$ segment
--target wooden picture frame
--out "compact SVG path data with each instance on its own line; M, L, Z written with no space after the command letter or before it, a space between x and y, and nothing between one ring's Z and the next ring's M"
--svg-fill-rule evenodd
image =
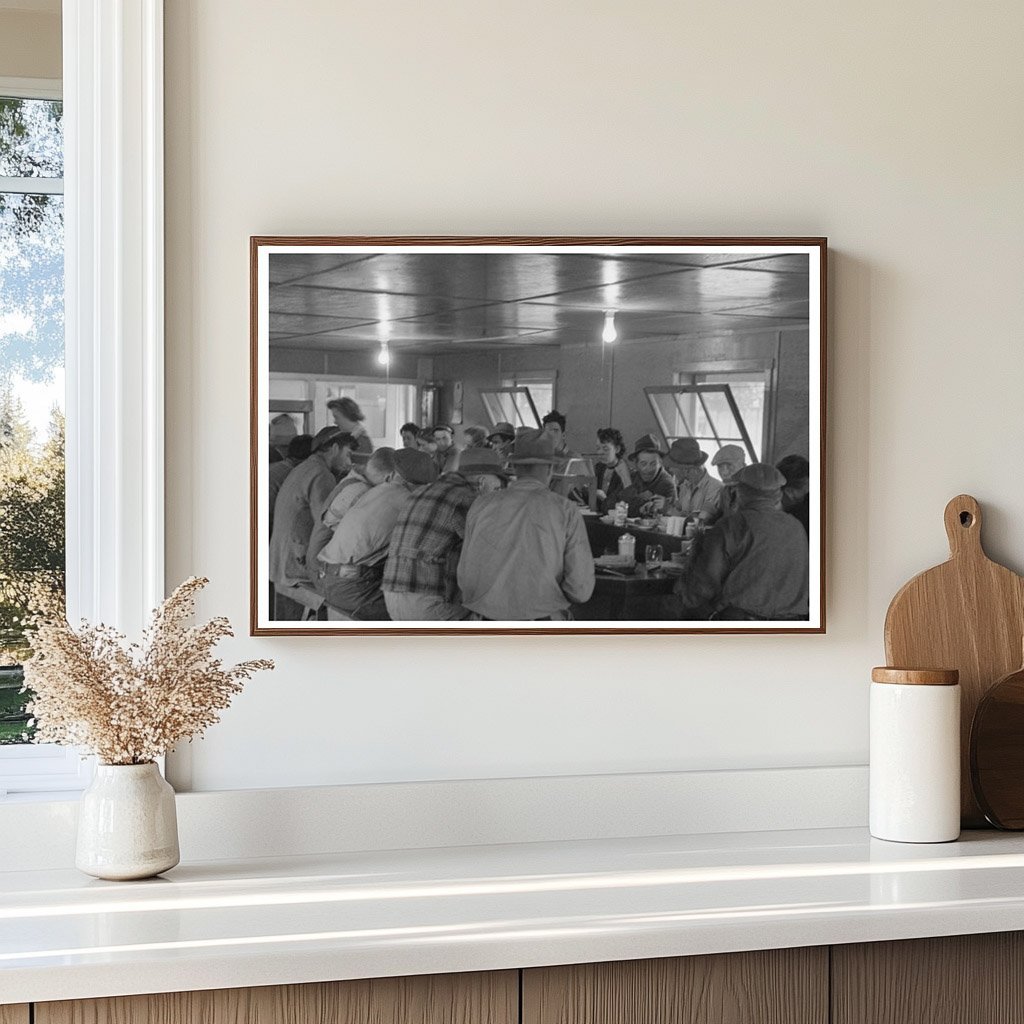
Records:
M255 236L250 239L251 635L570 634L825 633L825 460L827 241L817 237L385 237ZM592 597L551 618L473 618L452 621L360 618L369 604L335 608L322 570L369 575L382 570L319 560L311 571L293 539L299 569L282 570L282 527L271 555L272 486L269 459L284 452L292 432L318 433L332 423L325 403L351 397L364 419L337 421L367 438L345 442L368 450L401 446L397 425L433 413L434 422L452 422L456 447L474 425L492 430L500 413L524 432L552 406L568 418L551 488L575 500L598 571ZM733 543L736 530L751 528L753 504L727 525L722 513L737 511L735 484L727 501L718 491L713 504L670 458L678 507L659 508L646 488L651 478L633 469L629 495L646 519L618 526L610 497L599 498L596 429L614 426L651 473L641 437L650 434L657 449L684 458L696 442L716 483L710 455L735 442L746 458L766 466L744 474L744 494L771 500L775 465L786 455L806 459L806 485L800 500L800 460L787 460L786 521L768 515L785 539L772 546L773 582L767 593L738 590L752 605L801 610L799 560L790 519L800 522L806 541L806 615L759 617L727 599L728 581L708 573L712 547ZM703 618L667 618L711 579L718 595L699 607ZM636 538L638 563L631 574L606 553L623 533ZM277 518L302 532L290 518L303 500L297 475ZM487 527L481 506L471 513L474 551ZM647 546L664 548L662 565L642 566ZM443 471L457 464L443 454L428 453ZM698 537L676 537L680 519L701 516L682 528ZM330 430L318 458L339 447ZM423 466L421 457L403 453L399 461ZM272 475L286 480L292 471L284 465ZM276 433L268 455L272 408ZM702 497L684 498L696 486Z

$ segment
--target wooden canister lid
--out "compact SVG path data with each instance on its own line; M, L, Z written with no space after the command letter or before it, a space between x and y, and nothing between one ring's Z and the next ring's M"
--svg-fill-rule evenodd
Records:
M871 676L873 682L888 684L919 685L957 685L959 681L959 672L955 669L924 668L914 669L907 669L888 667L874 667Z

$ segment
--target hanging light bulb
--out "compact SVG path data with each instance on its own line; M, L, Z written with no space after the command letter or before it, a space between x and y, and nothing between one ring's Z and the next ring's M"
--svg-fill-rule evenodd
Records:
M604 324L601 337L605 344L612 344L617 340L618 334L616 329L614 320L615 314L615 310L606 310L604 314Z
M387 341L385 340L381 342L380 351L377 356L377 360L379 364L386 367L389 366L391 359Z

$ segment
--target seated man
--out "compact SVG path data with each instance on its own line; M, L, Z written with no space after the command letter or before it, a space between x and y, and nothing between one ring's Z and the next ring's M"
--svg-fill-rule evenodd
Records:
M310 585L317 575L314 563L308 559L308 551L314 525L322 517L327 501L339 477L350 468L355 438L335 427L324 427L313 438L311 455L290 472L281 485L275 505L274 525L269 549L269 577L276 590L275 619L296 620L302 617L303 606L288 596L287 590L302 585Z
M337 526L333 536L318 556L320 571L316 586L328 604L361 619L387 619L381 588L383 572L393 529L414 488L435 481L437 472L427 453L402 448L393 455L395 471L369 490L354 504Z
M463 430L465 445L463 450L478 449L488 448L486 427L478 426L468 426Z
M420 432L420 428L416 423L408 422L401 426L400 431L400 435L402 443L402 447L414 449L418 448L418 439Z
M566 461L572 458L578 457L577 453L570 450L566 438L566 417L557 410L553 410L542 418L542 430L552 441L554 456L558 461Z
M460 449L454 439L454 428L449 424L443 423L435 426L432 433L436 446L436 452L434 459L438 475L451 471L456 467Z
M722 483L718 498L718 516L730 514L738 509L738 502L735 486L732 481L736 473L746 465L746 452L738 444L727 444L720 447L711 460L711 464L717 471Z
M771 465L755 463L740 470L735 477L740 510L722 519L703 536L690 569L676 584L669 617L729 620L806 620L809 614L809 563L807 542L799 521L779 508L785 477Z
M786 479L782 493L782 509L797 519L803 527L805 534L809 534L809 462L805 457L798 455L787 455L776 466Z
M674 481L663 467L664 452L652 434L646 434L637 441L631 457L636 463L636 471L632 477L632 483L619 494L619 500L627 502L630 516L645 516L658 513L674 501L676 492Z
M467 514L466 533L457 575L465 606L483 620L565 620L571 618L571 605L589 600L595 583L594 562L582 517L577 506L548 489L555 458L550 436L536 430L517 439L511 461L516 479L508 488L480 496Z
M497 423L487 438L488 444L506 460L511 454L515 434L515 430L510 423L502 421Z
M445 474L433 483L418 490L400 513L393 533L382 584L387 610L392 620L446 621L464 619L471 613L462 605L456 574L465 531L466 517L470 507L484 488L484 481L507 479L500 455L491 449L466 449L461 453L458 470Z
M686 437L674 440L665 459L666 470L675 478L677 485L677 494L673 509L675 513L685 516L697 516L704 524L713 522L720 517L719 497L723 484L709 475L704 465L708 457L706 452L702 451L694 438Z
M393 476L395 472L394 456L396 451L388 446L376 450L361 468L353 465L341 482L336 485L328 499L327 507L320 520L314 527L309 546L310 564L315 564L314 560L333 535L335 529L348 510L370 489Z

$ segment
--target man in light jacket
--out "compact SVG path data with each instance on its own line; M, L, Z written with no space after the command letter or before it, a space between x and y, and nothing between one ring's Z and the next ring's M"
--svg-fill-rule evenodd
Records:
M548 489L556 461L552 439L542 431L532 431L517 438L510 463L517 478L508 488L480 496L468 512L464 545L457 572L463 605L484 620L570 620L572 604L587 602L594 589L594 562L582 517L577 505Z

